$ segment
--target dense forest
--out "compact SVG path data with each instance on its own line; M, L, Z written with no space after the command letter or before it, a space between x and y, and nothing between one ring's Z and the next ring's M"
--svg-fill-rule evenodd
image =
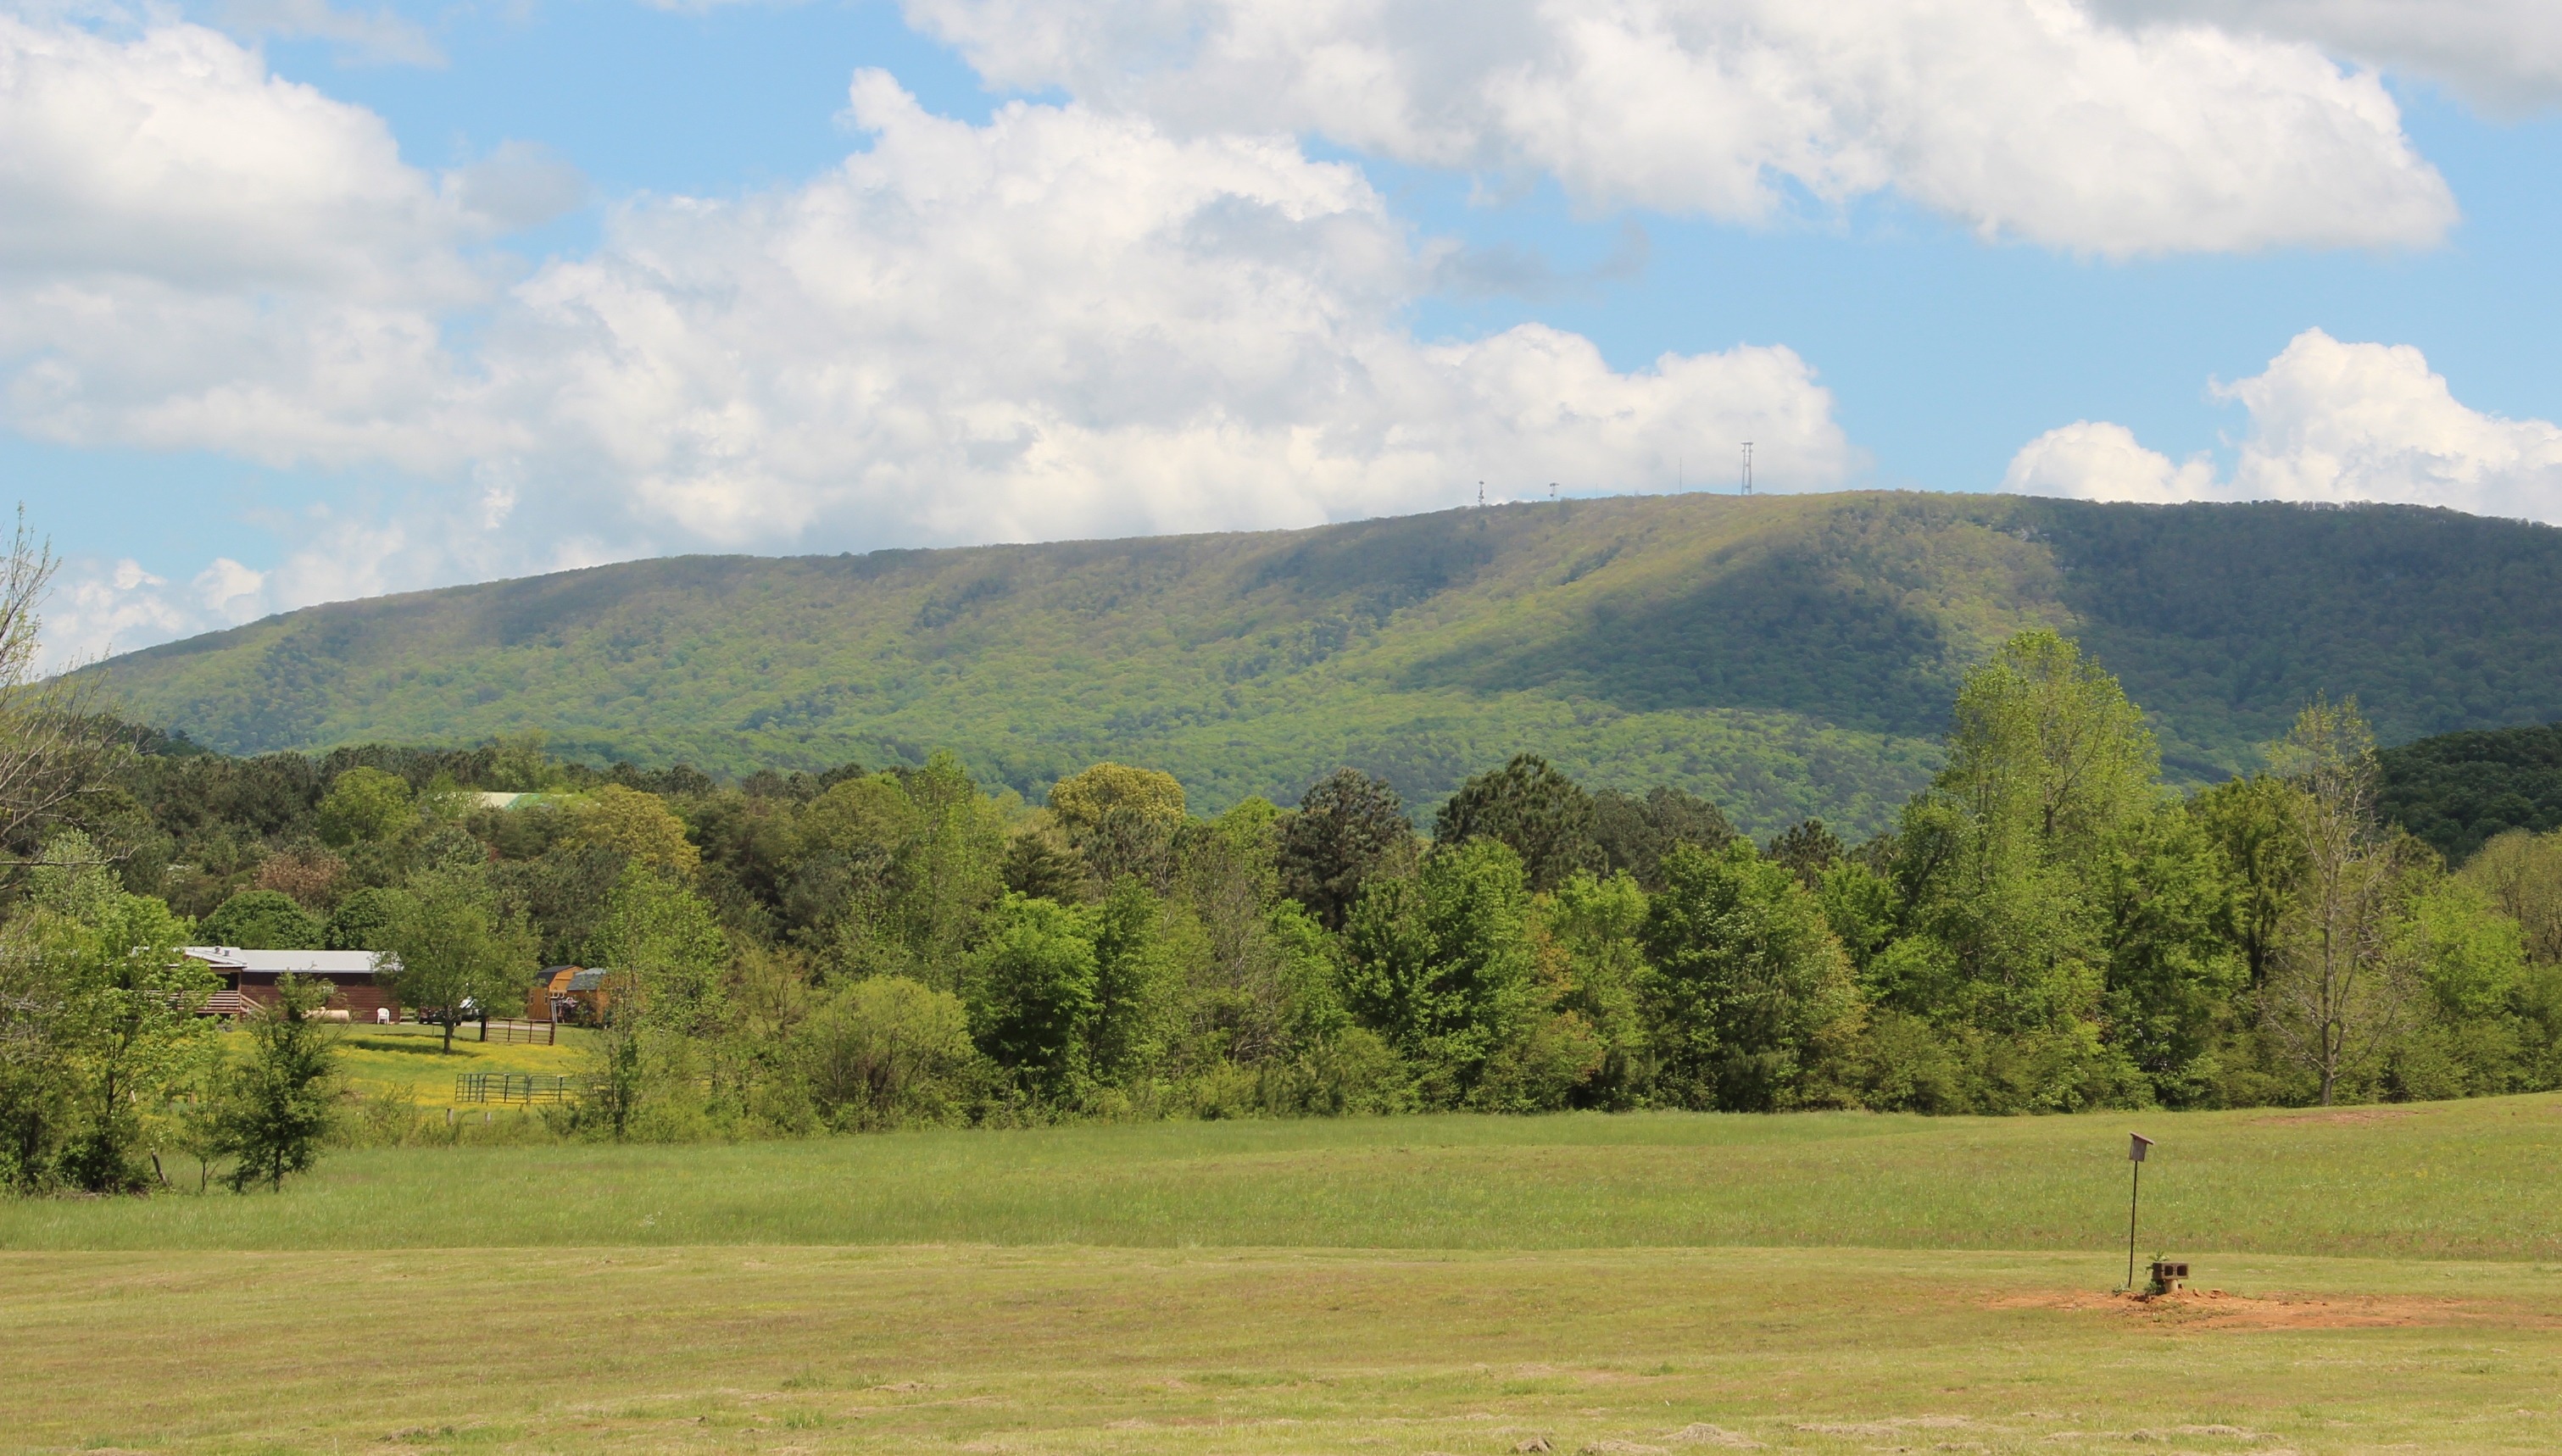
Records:
M2514 828L2545 832L2562 829L2562 722L2535 727L2446 734L2385 750L2380 756L2381 793L2378 805L2386 818L2425 841L2450 860L2462 863L2491 839Z
M1964 675L2016 632L2045 627L2078 638L2148 710L2170 782L2190 788L2263 768L2262 750L2314 695L2361 700L2382 744L2562 719L2562 529L2406 506L2142 505L1889 492L1792 497L1632 497L1516 504L1289 531L791 559L673 558L311 609L114 659L102 671L126 714L227 752L316 751L369 742L463 745L541 728L565 756L664 767L682 760L724 777L859 763L920 769L937 750L959 754L981 783L1040 802L1051 784L1099 760L1149 764L1182 779L1196 810L1289 799L1337 766L1362 768L1426 813L1486 765L1534 750L1590 787L1640 794L1660 783L1718 802L1739 828L1764 838L1813 816L1859 837L1887 827L1940 767L1947 707Z
M2562 834L2512 826L2452 860L2383 817L2381 760L2354 701L2300 704L2266 770L2189 795L2169 786L2143 712L2076 641L2040 628L2015 635L1957 681L1939 768L1885 828L1852 844L1810 819L1754 842L1715 804L1675 786L1590 788L1532 754L1479 767L1418 830L1395 785L1352 766L1324 775L1286 807L1249 797L1201 815L1184 784L1162 770L1105 761L1059 777L1036 806L943 752L914 763L711 775L570 762L529 733L462 750L370 747L232 758L159 733L122 731L94 793L15 831L30 848L0 935L0 1175L19 1186L140 1187L157 1147L225 1097L172 947L189 942L392 952L410 1004L517 1004L544 965L607 967L621 990L577 1101L551 1123L556 1136L628 1139L790 1136L934 1123L1645 1108L2021 1113L2442 1098L2562 1086ZM332 1113L398 1136L397 1108Z

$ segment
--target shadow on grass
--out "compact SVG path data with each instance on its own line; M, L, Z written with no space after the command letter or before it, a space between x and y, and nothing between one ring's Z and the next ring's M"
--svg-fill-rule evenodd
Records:
M444 1047L441 1038L397 1038L370 1036L353 1036L345 1039L345 1045L366 1050L435 1055L444 1055ZM463 1044L458 1041L455 1054L463 1054Z

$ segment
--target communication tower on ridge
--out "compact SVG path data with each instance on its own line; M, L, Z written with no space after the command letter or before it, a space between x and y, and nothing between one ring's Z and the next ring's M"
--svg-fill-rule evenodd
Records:
M1753 443L1748 441L1741 443L1741 459L1739 489L1739 496L1750 496L1752 492L1752 456Z

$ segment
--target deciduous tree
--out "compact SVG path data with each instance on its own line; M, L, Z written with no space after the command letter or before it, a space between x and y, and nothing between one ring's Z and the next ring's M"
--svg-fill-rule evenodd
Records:
M658 796L609 783L569 807L570 825L566 838L573 844L609 849L655 870L689 875L699 866L700 853L687 837L684 825Z
M1181 784L1170 774L1106 762L1057 782L1048 795L1048 808L1100 887L1126 874L1136 875L1160 891L1167 888L1174 866L1174 842L1185 821L1186 802Z
M1640 936L1647 917L1648 897L1630 873L1620 870L1604 878L1580 871L1539 902L1539 925L1545 947L1562 963L1563 990L1556 1004L1588 1025L1604 1050L1590 1093L1595 1106L1633 1106L1651 1084L1655 1067L1640 994L1647 973Z
M504 915L481 875L458 868L416 874L398 900L390 902L388 920L380 937L396 966L389 969L395 993L403 1004L442 1012L444 1051L450 1053L457 1020L474 1006L483 1020L492 1006L505 1006L521 994L535 968L534 937L521 917Z
M1248 797L1212 820L1188 822L1177 838L1178 867L1165 937L1165 954L1186 964L1169 974L1168 991L1190 1014L1193 1050L1200 1055L1221 1055L1241 1064L1259 1064L1282 1051L1288 1042L1292 999L1284 951L1270 918L1281 895L1277 853L1283 816L1266 800Z
M212 1152L236 1160L225 1182L237 1193L263 1183L278 1192L286 1176L307 1172L315 1163L328 1127L335 1057L330 1032L314 1017L333 990L327 983L289 975L278 978L278 1000L248 1020L253 1049L223 1081Z
M831 1127L868 1131L946 1120L960 1112L965 1071L974 1053L966 1008L958 998L900 977L875 977L841 988L817 1006L793 1033L795 1052L811 1083L812 1096Z
M1906 910L1904 932L1931 954L1884 952L1869 970L1891 972L1896 996L1929 984L1931 1001L1908 1009L1968 1026L1992 1038L1991 1056L2007 1065L1995 1103L2003 1110L2062 1110L2119 1098L2128 1069L2102 1042L2107 960L2106 865L2121 834L2162 804L2155 741L2116 681L2056 634L2041 630L2019 634L1963 681L1948 738L1948 763L1928 792L1907 807L1897 838L1896 880Z
M2525 829L2510 829L2491 838L2461 868L2460 878L2485 892L2497 910L2519 924L2526 955L2541 965L2562 965L2562 830L2538 834Z
M15 877L59 827L84 821L92 803L111 791L116 774L132 759L131 734L102 710L103 677L98 671L47 673L42 664L41 610L59 561L27 528L23 505L0 566L0 881Z
M372 767L358 766L338 775L317 809L317 828L324 840L335 846L398 841L411 832L420 823L420 813L408 782L398 776Z
M1412 879L1373 879L1356 907L1346 938L1352 964L1346 976L1346 1004L1363 1023L1377 1031L1417 1068L1428 1102L1459 1106L1474 1091L1493 1057L1542 1010L1537 954L1531 931L1532 898L1519 855L1503 840L1479 837L1436 845Z
M2222 913L2224 934L2242 954L2252 988L2265 983L2304 870L2304 846L2296 831L2293 801L2296 789L2279 776L2263 774L2230 781L2202 792L2188 808L2226 859L2228 891Z
M27 905L0 936L0 1117L8 1126L0 1173L19 1186L40 1186L57 1180L93 1191L131 1191L148 1181L149 1135L172 1090L190 1081L210 1051L210 1028L196 1013L215 985L209 972L178 953L185 926L157 899L128 894L98 861L97 849L77 831L63 831L50 841L30 877Z
M197 926L201 944L268 950L314 950L322 948L327 937L324 923L287 895L269 889L252 889L232 896Z
M674 1075L689 1065L694 1048L713 1045L727 1024L726 979L732 950L712 907L680 880L631 861L615 885L586 951L587 965L606 971L607 1009L590 1049L591 1073L580 1116L618 1141L629 1135L649 1105L692 1095L691 1078Z
M1857 1004L1848 961L1829 931L1822 909L1785 865L1759 857L1747 841L1712 854L1687 845L1666 857L1664 889L1650 898L1641 937L1649 965L1642 992L1654 1035L1657 1087L1679 1105L1744 1111L1770 1111L1820 1099L1814 1065L1817 1036Z
M1094 950L1093 1008L1086 1022L1084 1064L1096 1081L1123 1086L1155 1072L1178 1028L1183 1006L1184 975L1169 946L1167 904L1135 877L1125 875L1082 917Z
M2177 808L2165 807L2129 819L2100 862L2094 885L2106 971L2103 1037L2148 1080L2154 1100L2171 1107L2211 1104L2218 1095L2219 1047L2234 1029L2234 1000L2250 986L2247 963L2229 938L2227 914L2234 897L2226 860L2199 819Z
M1091 1069L1089 1046L1098 1010L1098 957L1086 916L1050 902L1008 895L995 912L987 936L972 957L964 993L974 1038L982 1052L1016 1078L1026 1094L1043 1101L1066 1101L1084 1089Z
M335 951L384 951L390 949L389 933L405 896L398 890L375 887L359 890L345 898L332 912L323 927L323 948Z
M731 959L731 947L711 906L682 882L634 862L625 869L590 945L589 961L622 979L628 1007L618 1011L618 1018L694 1036L711 1035L724 1022L724 978Z
M904 774L902 785L917 815L915 831L901 847L893 867L900 888L898 930L927 974L926 983L950 989L958 982L967 950L978 934L981 917L1004 892L1001 873L1006 835L1003 812L980 789L956 756L937 752L923 768Z
M2414 944L2399 926L2406 848L2382 830L2374 815L2376 768L2373 738L2353 699L2336 704L2318 699L2303 710L2274 756L2274 768L2290 783L2289 818L2304 856L2302 882L2263 993L2264 1019L2280 1047L2316 1081L2320 1105L2330 1106L2342 1078L2365 1068L2406 1023L2415 979Z

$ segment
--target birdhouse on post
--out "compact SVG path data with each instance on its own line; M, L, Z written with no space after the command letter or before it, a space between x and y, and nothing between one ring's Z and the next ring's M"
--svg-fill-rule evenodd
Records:
M2126 1286L2130 1291L2134 1285L2135 1256L2141 1166L2153 1141L2139 1134L2130 1134L2129 1161L2133 1165L2130 1190Z

